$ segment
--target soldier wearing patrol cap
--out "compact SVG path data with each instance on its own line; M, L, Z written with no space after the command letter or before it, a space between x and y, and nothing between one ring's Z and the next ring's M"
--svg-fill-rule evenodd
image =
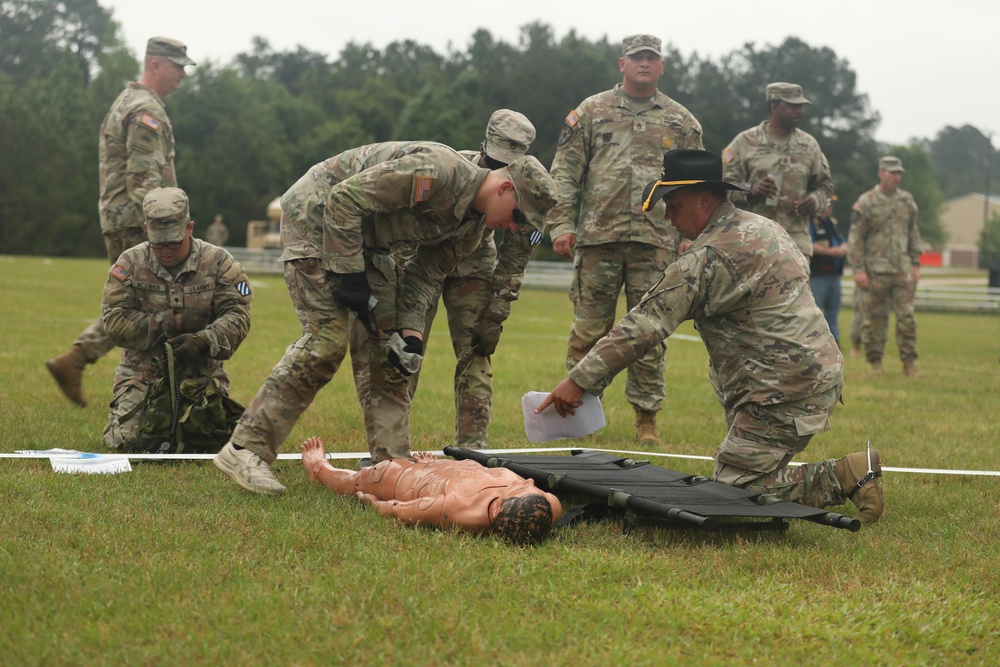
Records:
M462 259L480 247L485 229L518 233L525 223L540 231L546 214L555 203L555 188L550 176L536 159L527 155L496 171L481 168L444 145L431 142L387 142L351 149L314 166L282 196L281 258L290 295L302 326L302 337L290 345L240 419L230 441L214 459L215 465L241 486L253 492L278 495L286 491L268 467L301 414L336 373L348 350L350 318L358 318L369 331L369 375L371 388L397 405L385 410L372 406L379 419L372 461L410 457L408 377L420 368L426 314L443 281ZM416 247L416 255L400 268L391 252L402 244Z
M187 47L179 41L163 37L153 37L148 40L142 76L138 82L130 82L112 105L102 123L99 135L99 207L100 223L109 261L113 263L125 250L147 240L143 225L142 202L147 193L158 187L175 187L177 183L174 166L174 138L163 100L179 87L186 75L184 67L196 65L187 55ZM85 366L96 362L114 347L99 317L79 335L69 352L46 362L46 366L62 391L72 402L82 407L86 405L82 389L82 377Z
M815 138L799 128L803 117L804 105L812 104L803 94L802 86L793 83L777 82L766 86L765 96L769 111L769 119L737 135L723 152L725 181L747 188L749 193L731 193L730 198L738 206L777 221L792 237L803 254L809 258L812 254L812 243L808 229L808 218L825 207L827 201L833 196L834 184L828 162Z
M115 379L111 407L103 441L110 448L126 451L144 450L143 419L150 420L145 399L153 383L162 378L166 369L164 342L171 346L176 363L202 368L214 381L209 383L228 396L229 380L222 363L231 357L248 334L250 326L251 289L243 268L226 250L193 237L188 198L183 190L174 187L153 189L144 198L142 208L149 240L124 251L116 260L108 274L102 301L104 326L112 342L123 348ZM228 428L224 421L217 425L223 432Z
M879 184L859 197L852 210L853 214L848 247L856 289L860 292L862 320L862 342L866 359L871 365L873 375L884 373L882 359L888 334L889 312L894 309L896 317L896 340L905 376L920 377L916 365L916 323L914 311L915 290L920 278L920 258L922 242L918 227L918 207L912 195L898 187L904 170L900 158L893 156L883 156L878 163Z
M541 232L523 224L517 232L506 233L498 246L491 230L486 233L480 246L462 261L444 280L439 291L447 312L452 345L456 358L454 381L455 409L455 446L479 449L488 447L488 432L492 410L492 367L490 358L499 342L503 322L509 317L512 302L517 299L525 268L533 249L541 239ZM525 156L535 136L535 128L524 114L501 108L491 115L479 151L458 151L466 158L480 167L499 170ZM388 436L391 430L377 427L380 420L398 421L390 414L402 406L372 390L366 353L361 353L368 339L363 327L356 321L351 329L351 357L355 380L365 419L369 450L379 449L378 438ZM436 295L426 317L423 339L426 350L438 303ZM420 371L409 378L411 400L415 394ZM400 266L413 256L410 251L396 258Z
M653 35L637 34L624 38L619 66L624 79L611 90L589 97L567 115L552 166L552 175L559 188L559 203L550 214L546 225L556 253L574 260L574 279L569 295L575 308L565 365L571 370L614 324L618 297L624 287L628 308L634 307L677 254L680 239L674 227L657 211L643 211L642 193L645 183L656 178L664 150L702 147L702 127L687 109L656 89L664 68L661 40ZM645 445L659 444L655 421L665 395L663 345L653 347L647 356L629 368L625 393L636 414L636 439Z

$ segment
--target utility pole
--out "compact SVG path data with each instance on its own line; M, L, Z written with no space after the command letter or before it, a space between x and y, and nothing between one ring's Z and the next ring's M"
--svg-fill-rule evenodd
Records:
M990 200L991 174L992 156L993 152L992 139L993 133L987 130L985 133L987 140L986 176L984 198L984 218L983 223L985 228L989 221L990 217Z

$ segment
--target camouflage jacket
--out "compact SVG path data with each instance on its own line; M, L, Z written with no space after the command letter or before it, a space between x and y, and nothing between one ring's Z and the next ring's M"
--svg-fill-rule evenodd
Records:
M900 189L890 195L882 194L879 185L861 195L852 208L852 221L848 245L849 259L855 270L863 270L867 273L907 273L915 266L919 266L922 243L918 227L918 207L910 193Z
M195 333L207 343L213 374L222 381L227 381L221 362L230 358L248 334L251 322L250 307L252 295L247 277L242 266L226 250L191 237L191 253L185 262L170 271L159 264L147 242L125 251L111 268L103 293L103 319L107 333L113 342L123 349L115 380L115 394L128 385L146 386L157 378L157 359L163 358L162 343L167 339L185 333Z
M445 277L455 271L461 261L481 245L486 226L482 215L472 209L472 200L489 172L473 164L445 145L429 142L387 142L351 149L314 166L282 196L281 262L302 258L321 258L325 269L340 274L366 271L365 257L373 254L414 255L402 268L396 306L398 327L423 331L425 314Z
M101 125L99 140L99 209L102 232L143 226L142 201L150 190L161 187L177 187L174 165L174 139L171 126L162 101L153 90L139 83L129 83L110 108Z
M778 180L779 193L776 204L768 206L766 198L752 196L748 193L730 192L730 199L735 205L778 222L793 238L801 251L808 257L812 255L812 244L808 229L808 216L796 215L793 202L809 197L816 205L816 211L823 211L834 192L834 183L828 162L814 137L797 128L785 141L777 141L767 132L768 120L759 125L739 133L723 152L724 181L748 188L770 174Z
M548 214L546 228L552 240L567 233L577 233L576 246L586 246L619 242L639 242L675 251L681 238L673 226L664 219L662 204L658 204L649 212L642 212L642 194L646 184L659 178L665 150L688 148L703 149L701 125L686 108L659 91L635 114L619 83L614 89L589 97L567 116L552 165L551 174L557 185L559 202ZM574 221L573 213L579 204L579 214Z
M809 287L806 261L788 235L774 221L737 209L729 202L722 204L690 248L668 267L661 279L570 373L570 377L591 393L598 394L621 371L667 337L685 320L692 319L706 346L727 415L747 403L768 404L788 402L814 396L842 383L842 356Z

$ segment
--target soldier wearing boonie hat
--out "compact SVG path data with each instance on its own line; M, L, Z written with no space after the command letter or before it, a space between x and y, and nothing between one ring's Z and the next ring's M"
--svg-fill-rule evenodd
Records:
M834 183L828 161L815 138L799 128L803 118L804 106L811 103L803 94L802 85L786 82L772 82L765 87L765 97L770 118L738 134L723 151L725 180L750 190L748 194L736 193L730 198L737 206L775 221L787 231L807 258L812 256L813 245L808 228L808 217L824 209L834 190Z
M145 218L145 226L150 242L155 244L180 242L184 239L190 218L189 211L189 201L185 192L178 188L159 188L150 192L143 200L143 210Z
M507 109L501 109L494 112L489 120L483 145L483 150L486 156L504 165L508 165L526 154L530 145L534 141L536 134L535 128L523 114Z
M174 163L175 145L172 126L166 112L164 99L180 86L186 75L183 67L196 64L187 55L187 47L179 41L164 37L153 37L148 40L141 78L136 82L129 82L108 110L99 132L99 210L100 224L109 262L113 264L124 251L147 240L141 201L153 188L177 186ZM116 347L105 331L103 320L99 317L78 335L69 352L47 361L46 366L62 392L76 405L86 406L82 391L82 375L86 366L95 362Z
M567 369L572 368L612 326L619 295L624 291L628 309L634 308L677 255L680 238L676 229L659 211L643 211L642 188L659 173L663 152L672 149L702 149L702 126L690 111L657 88L665 68L662 40L651 34L633 34L623 38L618 66L623 78L613 89L590 96L567 114L550 172L559 188L559 201L546 218L554 252L574 262L573 287L569 295L574 308L566 358ZM629 369L624 395L635 412L636 440L645 446L659 445L655 419L666 396L663 359L664 345L653 349Z

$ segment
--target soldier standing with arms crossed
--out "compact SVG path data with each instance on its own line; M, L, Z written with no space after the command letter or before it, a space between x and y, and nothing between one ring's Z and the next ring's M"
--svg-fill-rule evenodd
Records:
M896 313L896 340L905 376L918 378L920 374L916 367L916 324L914 312L915 289L920 277L921 238L918 227L918 208L911 194L899 188L903 170L900 158L890 156L880 158L878 171L879 185L861 195L853 207L853 215L849 241L849 256L853 266L856 289L860 291L863 317L862 338L865 355L874 375L884 373L882 358L888 334L889 310Z
M732 192L729 196L736 206L774 220L786 230L806 257L811 257L813 249L807 223L808 217L823 209L834 193L834 183L827 160L815 138L800 129L805 104L812 104L803 95L801 85L779 82L766 86L766 97L770 118L759 125L739 133L723 152L725 181L746 189L750 193Z
M153 37L148 40L142 76L138 82L130 82L111 106L101 126L99 138L100 186L99 210L101 227L109 260L113 264L124 251L148 240L143 225L142 203L147 193L158 187L175 187L177 183L174 166L174 138L163 100L180 86L186 75L184 67L197 64L187 56L187 47L179 41L163 37ZM81 333L68 352L46 362L46 366L61 390L72 402L82 407L86 406L82 388L82 377L85 366L96 362L115 346L105 331L102 319L98 318Z
M611 90L587 98L567 116L551 170L559 190L559 203L550 213L546 223L556 254L575 260L570 296L575 308L565 364L571 370L614 325L617 302L624 285L627 306L632 309L677 255L680 238L675 228L659 212L643 211L642 190L647 182L656 178L664 150L703 147L701 125L687 109L656 89L664 68L661 39L641 34L624 38L619 66L624 81ZM636 438L641 444L659 444L655 421L665 395L664 362L665 344L660 343L627 370L626 396L636 413ZM579 215L574 222L573 211L579 203Z

